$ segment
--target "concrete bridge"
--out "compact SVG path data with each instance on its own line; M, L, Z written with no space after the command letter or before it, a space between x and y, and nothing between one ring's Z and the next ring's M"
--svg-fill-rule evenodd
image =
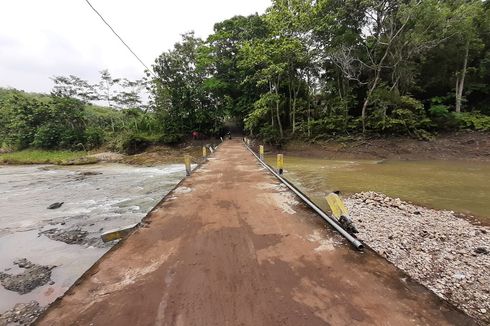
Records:
M38 321L40 325L340 325L474 325L473 321L409 278L371 250L355 251L346 240L333 231L314 213L257 162L239 140L224 142L213 156L160 202L148 216L142 226L102 257L62 298L57 300Z

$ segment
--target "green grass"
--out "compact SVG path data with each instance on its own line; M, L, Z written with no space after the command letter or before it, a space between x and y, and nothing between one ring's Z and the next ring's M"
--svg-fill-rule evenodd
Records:
M29 149L26 150L9 153L0 154L0 163L7 164L80 164L95 163L90 158L86 160L87 152L81 151L55 151L39 150Z

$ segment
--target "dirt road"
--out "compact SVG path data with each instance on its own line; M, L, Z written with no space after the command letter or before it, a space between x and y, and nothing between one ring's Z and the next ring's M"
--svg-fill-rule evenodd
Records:
M370 251L359 253L352 249L347 242L327 227L322 220L309 210L262 168L238 140L226 141L209 161L188 178L155 209L147 219L148 225L140 229L108 253L73 287L40 318L38 325L358 325L473 325L473 321L451 307L424 288L412 282L390 264Z

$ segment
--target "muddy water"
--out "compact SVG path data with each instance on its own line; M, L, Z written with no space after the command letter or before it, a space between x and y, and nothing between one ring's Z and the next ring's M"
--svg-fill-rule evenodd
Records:
M338 189L344 193L352 193L371 190L384 193L389 196L396 197L422 205L438 209L445 209L490 219L490 164L482 162L456 161L374 161L362 160L348 161L317 159L286 156L284 160L286 176L297 184L312 197L324 209L326 205L324 198L325 194ZM270 165L275 166L275 157L266 157Z
M0 270L12 274L23 271L12 263L21 257L41 265L57 265L52 271L51 279L56 283L42 286L25 295L6 290L0 285L0 313L10 308L16 303L36 300L44 305L59 297L87 269L110 248L111 244L103 244L100 240L100 234L108 230L136 223L179 181L184 177L185 172L182 165L169 165L153 167L136 167L118 164L102 164L98 165L71 167L35 166L0 166ZM62 230L78 229L89 232L85 242L78 244L68 244L50 239L39 232L55 228ZM55 202L65 202L59 209L48 210L47 206Z

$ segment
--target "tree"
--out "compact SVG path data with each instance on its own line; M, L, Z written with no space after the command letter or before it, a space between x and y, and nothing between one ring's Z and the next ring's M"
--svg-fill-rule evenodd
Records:
M455 112L461 112L465 82L468 69L468 64L470 57L470 49L481 50L483 43L479 36L477 22L478 18L482 16L483 9L481 1L468 1L460 4L454 11L454 16L457 17L458 23L453 26L454 36L451 40L459 45L460 50L457 56L462 62L455 74L456 78L455 95Z
M202 64L208 67L209 76L206 81L206 88L218 99L218 103L226 114L235 118L240 125L259 97L261 90L256 88L256 83L252 81L252 77L256 72L252 69L238 68L239 60L239 52L244 43L249 41L261 39L265 38L269 33L268 26L263 17L255 14L246 17L242 16L236 16L214 25L214 33L209 36L207 40L206 50L203 57L207 62Z
M56 96L69 97L77 98L85 103L96 101L100 99L100 95L99 95L95 86L90 84L86 81L78 77L73 75L66 76L55 76L51 78L54 83L52 94Z
M100 99L106 101L109 107L113 107L113 102L116 97L117 99L117 94L114 93L114 86L120 84L118 83L122 80L118 78L113 79L110 73L107 69L103 69L105 70L100 71L100 81L98 86L99 88Z
M192 33L182 35L182 41L175 44L174 49L163 53L157 58L153 67L157 78L153 78L153 94L155 102L155 109L163 124L165 135L180 138L194 130L206 133L215 133L221 127L222 115L214 99L204 86L207 77L206 70L198 66L198 57L204 43Z

